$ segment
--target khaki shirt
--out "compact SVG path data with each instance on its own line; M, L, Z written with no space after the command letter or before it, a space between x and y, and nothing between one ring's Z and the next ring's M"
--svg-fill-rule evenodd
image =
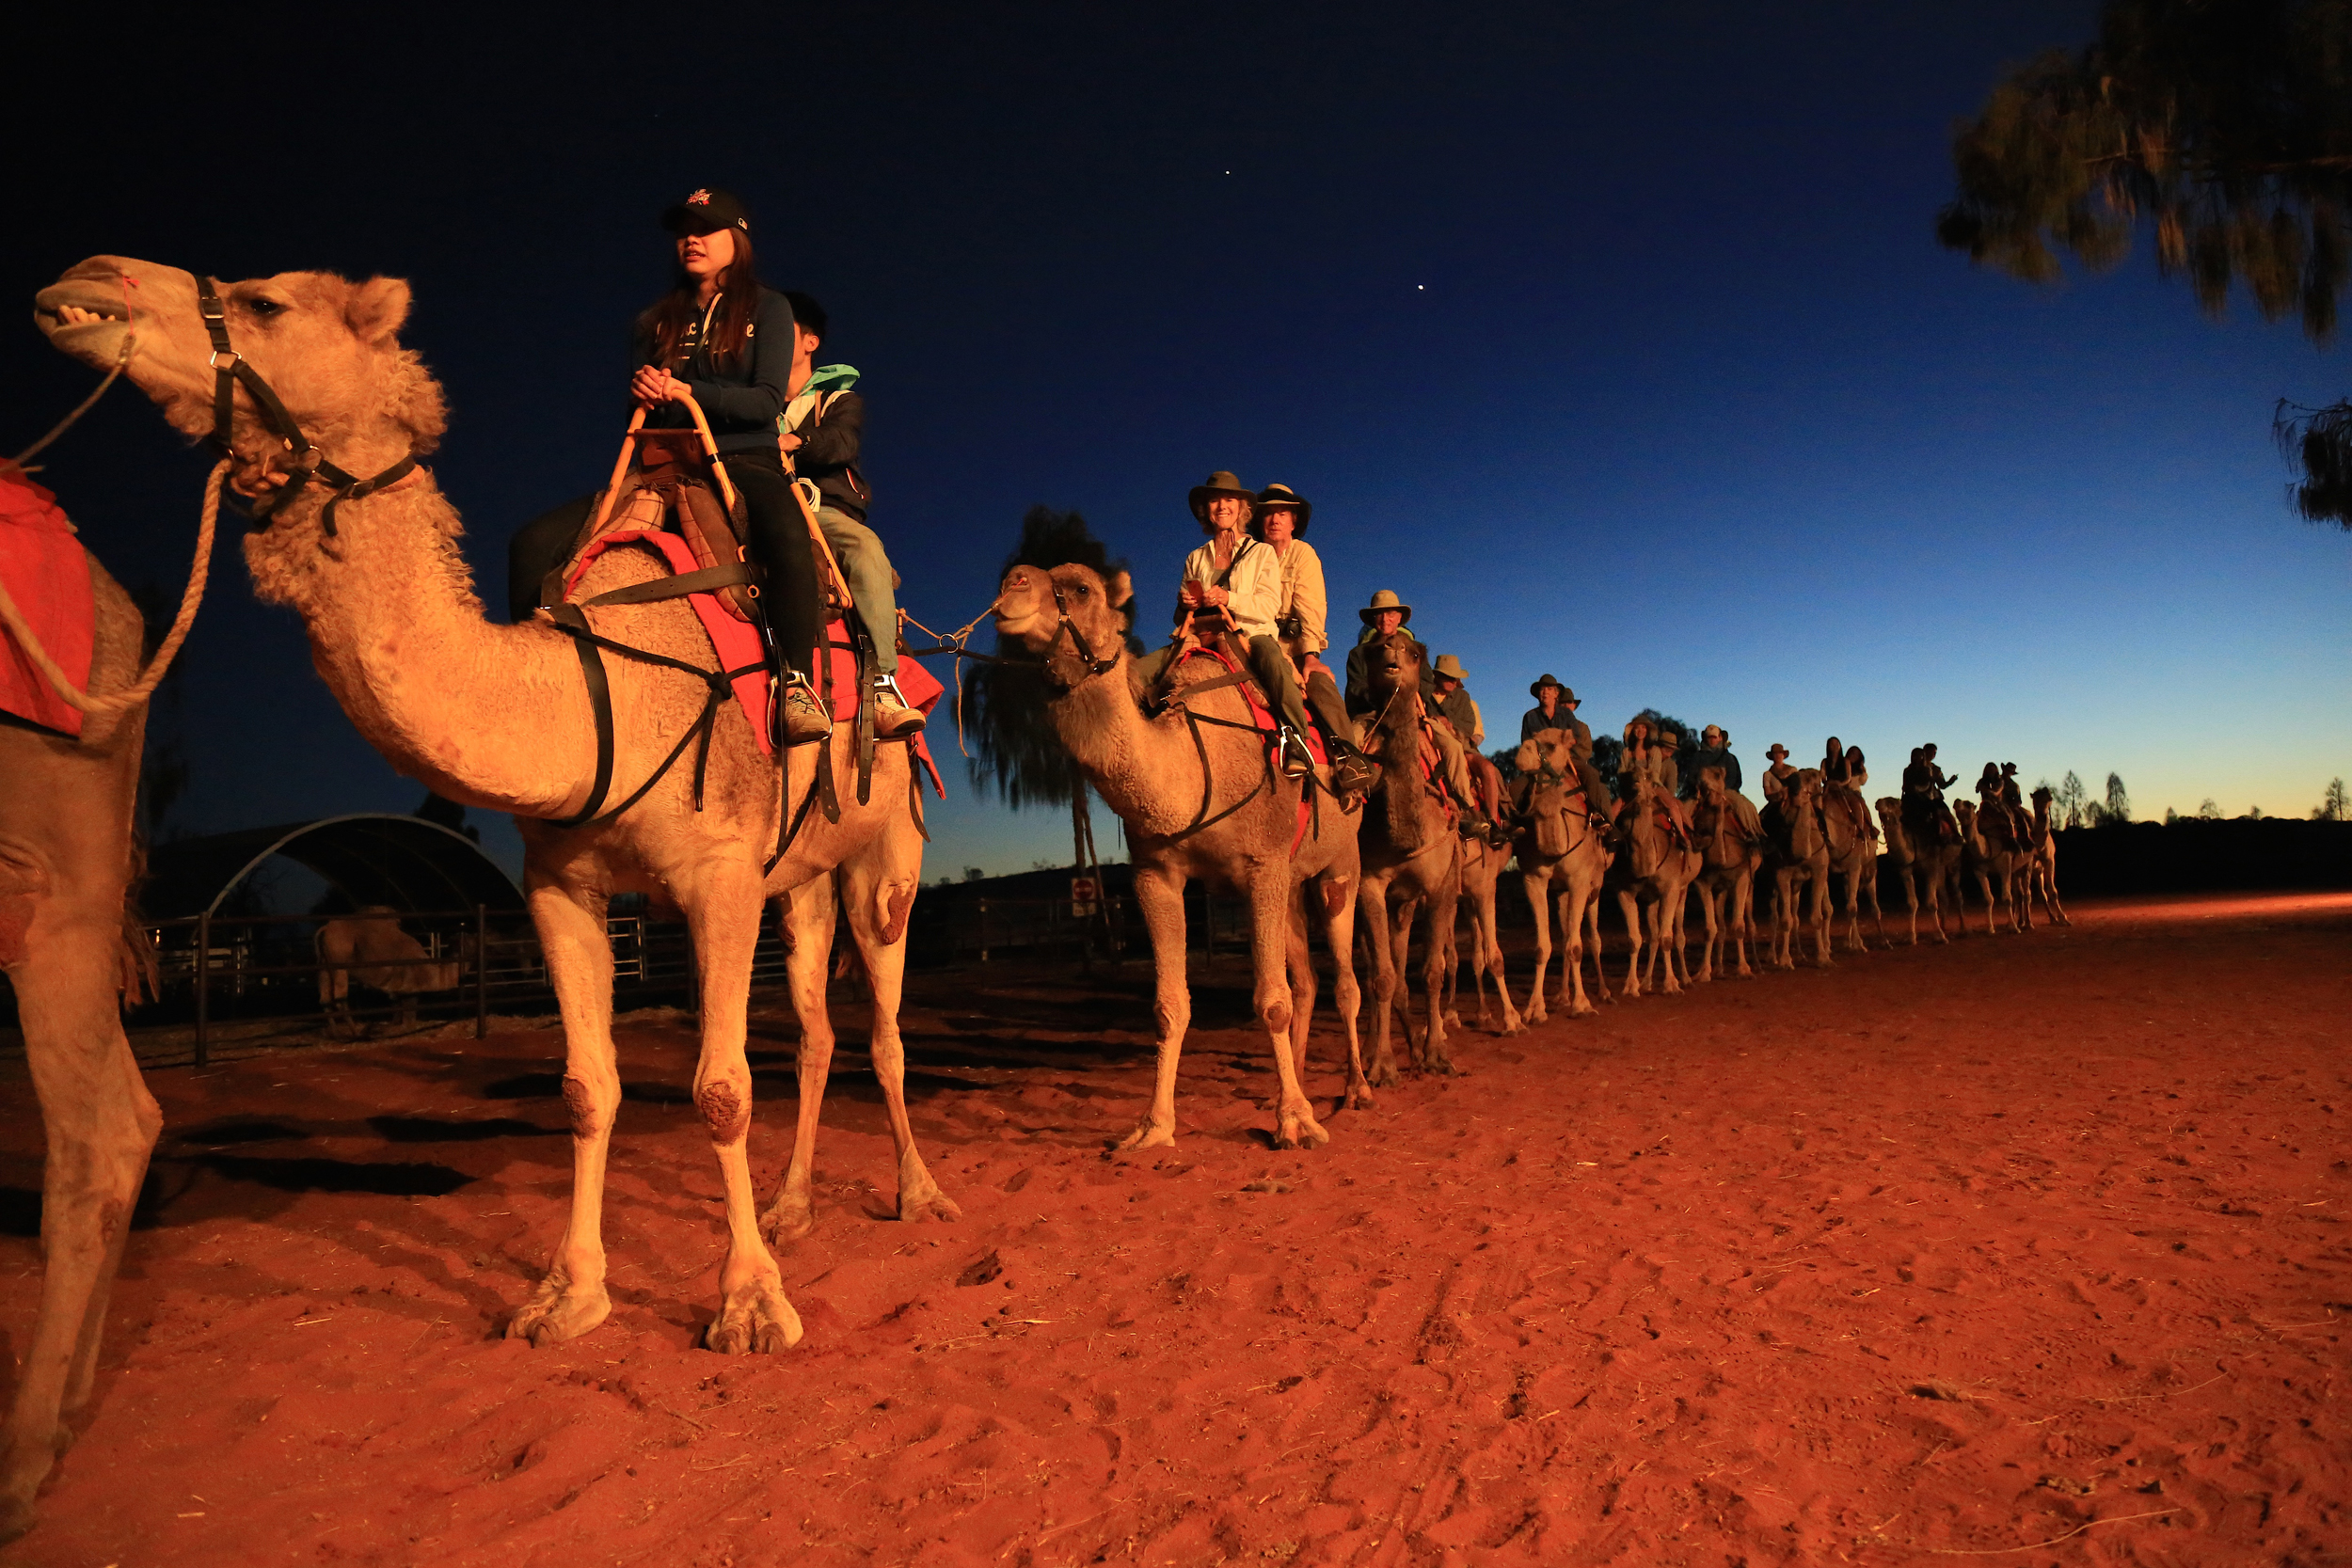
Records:
M1294 539L1287 552L1279 554L1280 584L1278 618L1295 615L1301 626L1297 652L1302 655L1317 654L1330 646L1327 631L1327 603L1325 576L1317 551L1303 541Z
M1275 635L1274 622L1281 594L1281 571L1272 547L1244 535L1240 536L1225 586L1229 592L1228 611L1245 639ZM1192 550L1185 559L1182 580L1216 585L1219 576L1212 540Z

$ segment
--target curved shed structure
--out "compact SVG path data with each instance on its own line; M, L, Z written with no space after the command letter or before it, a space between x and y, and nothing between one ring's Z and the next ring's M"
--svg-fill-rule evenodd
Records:
M525 903L515 882L469 838L420 817L389 814L352 814L307 823L268 827L166 844L151 850L147 874L136 897L143 915L151 921L217 912L232 892L274 855L301 864L344 895L354 909L376 904L405 911L469 911L479 904L499 911L520 911Z

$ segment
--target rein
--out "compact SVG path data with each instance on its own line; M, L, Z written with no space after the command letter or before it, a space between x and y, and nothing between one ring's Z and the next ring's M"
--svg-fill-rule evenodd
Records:
M305 436L296 420L252 365L232 347L215 279L199 274L196 279L199 310L213 351L208 361L215 375L214 427L209 439L226 459L234 457L231 442L235 388L242 382L262 425L281 441L287 451L286 480L275 498L257 502L251 515L265 527L294 497L313 483L332 492L322 515L322 529L329 538L336 534L335 511L342 501L361 499L401 482L419 467L414 451L374 475L361 480L334 463Z

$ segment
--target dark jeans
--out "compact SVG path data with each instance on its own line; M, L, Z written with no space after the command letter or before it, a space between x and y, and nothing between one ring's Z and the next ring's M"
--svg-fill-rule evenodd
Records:
M760 598L775 645L787 667L807 675L820 625L819 593L810 537L777 455L771 449L728 453L723 460L746 506L749 556L766 574ZM522 526L509 543L508 607L513 622L526 621L540 605L542 580L556 567L591 515L594 495L575 499Z

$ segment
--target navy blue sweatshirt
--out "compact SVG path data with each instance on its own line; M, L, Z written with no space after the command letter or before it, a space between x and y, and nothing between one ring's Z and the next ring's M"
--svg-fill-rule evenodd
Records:
M687 384L712 428L718 449L723 453L761 449L776 451L777 420L787 401L795 341L794 317L788 301L778 292L763 289L744 353L718 363L702 342L702 327L711 312L690 324L678 349L685 365L671 364L670 372ZM691 428L691 420L682 405L667 403L648 412L645 426L657 429ZM641 325L633 338L634 363L639 366L658 364L658 343L652 331Z

